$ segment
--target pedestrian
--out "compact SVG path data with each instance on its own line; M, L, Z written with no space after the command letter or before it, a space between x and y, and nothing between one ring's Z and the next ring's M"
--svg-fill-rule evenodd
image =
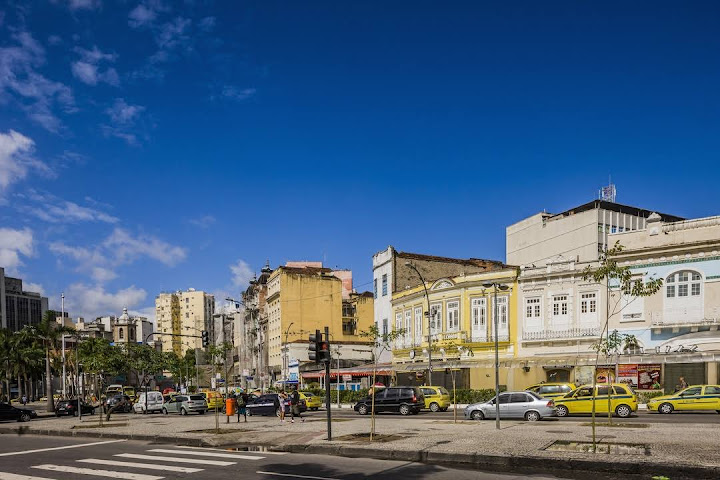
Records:
M27 396L24 394L23 394L21 399L21 403L24 405L27 405Z
M295 385L290 397L291 413L291 423L294 423L295 414L300 418L301 422L304 422L304 419L301 414L300 409L300 396L297 385Z
M285 390L280 390L280 391L277 395L277 402L279 409L279 413L280 421L284 423L285 417L285 409L287 397L284 391Z
M247 401L247 395L243 392L235 397L237 410L237 422L240 423L240 416L243 415L244 417L244 421L247 422L247 413L246 409Z
M682 390L688 387L688 385L685 379L684 380L684 376L680 376L679 378L679 382L678 387L677 385L678 390Z

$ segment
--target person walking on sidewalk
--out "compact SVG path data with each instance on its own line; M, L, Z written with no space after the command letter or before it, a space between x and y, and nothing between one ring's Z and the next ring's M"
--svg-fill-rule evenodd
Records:
M278 409L280 421L284 423L285 417L285 408L287 397L283 389L277 395L276 404Z
M240 416L243 415L244 417L244 421L247 422L247 412L246 407L248 400L247 393L243 392L236 396L237 421L239 424L240 420Z
M301 422L304 422L304 419L301 414L300 409L300 396L297 385L295 385L290 397L291 415L291 423L294 423L294 419L296 415L300 418Z

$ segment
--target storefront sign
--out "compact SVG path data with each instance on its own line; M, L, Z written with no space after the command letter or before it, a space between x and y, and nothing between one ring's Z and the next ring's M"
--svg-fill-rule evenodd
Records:
M342 377L344 382L352 382L352 375L347 374L343 374L343 376Z
M624 365L618 365L618 377L617 381L620 383L629 385L633 388L638 388L638 364L626 364Z
M678 345L674 346L668 345L655 347L656 354L665 354L688 353L694 353L698 351L698 344L693 344L691 345Z
M660 364L653 364L651 365L638 365L638 381L637 386L638 390L643 390L660 389L661 387L660 381L662 368Z
M612 367L598 367L596 370L596 383L608 383L608 376L610 383L615 383L615 369Z

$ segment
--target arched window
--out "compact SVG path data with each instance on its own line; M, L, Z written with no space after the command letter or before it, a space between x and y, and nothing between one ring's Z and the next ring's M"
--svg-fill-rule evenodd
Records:
M702 277L698 272L687 270L683 270L669 275L666 280L666 298L701 297L702 285Z
M119 338L121 341L124 337L124 333L122 328L120 328L119 331Z
M704 316L703 283L703 277L699 272L690 270L681 270L672 273L666 277L665 282L664 309L663 322L673 324L679 324L701 320Z

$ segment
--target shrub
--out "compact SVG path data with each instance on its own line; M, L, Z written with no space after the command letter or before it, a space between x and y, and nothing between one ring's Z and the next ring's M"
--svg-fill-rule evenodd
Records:
M651 399L660 396L664 395L664 391L643 391L641 392L637 392L638 399L638 403L645 404Z

